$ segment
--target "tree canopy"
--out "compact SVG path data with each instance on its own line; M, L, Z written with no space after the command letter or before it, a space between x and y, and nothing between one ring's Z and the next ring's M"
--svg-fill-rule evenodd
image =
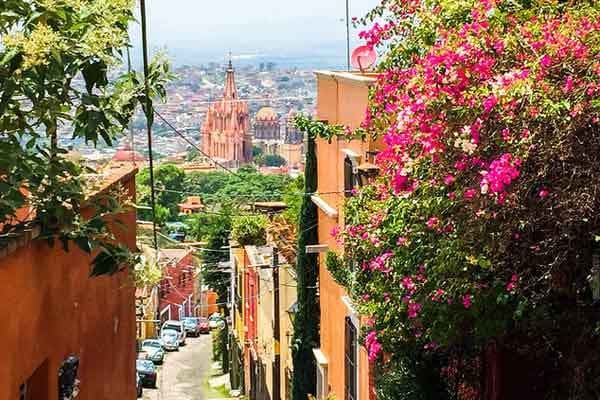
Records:
M71 0L40 1L8 0L2 2L0 13L0 154L0 215L11 222L2 226L2 233L18 231L26 221L14 221L16 211L27 205L35 210L35 222L42 226L42 238L50 240L59 239L66 249L71 240L88 253L97 248L101 252L95 259L94 274L111 273L119 269L131 255L123 246L115 244L106 228L104 216L123 211L118 206L126 201L104 201L96 206L100 214L87 220L81 217L81 208L85 199L83 168L66 157L64 141L59 139L59 129L66 129L72 139L96 144L102 141L109 145L126 129L137 106L146 107L146 93L153 98L165 95L165 82L169 75L167 64L157 59L150 65L149 93L145 89L142 77L135 72L119 74L123 52L130 44L128 33L129 24L133 21L133 2L129 0L91 0L87 1Z

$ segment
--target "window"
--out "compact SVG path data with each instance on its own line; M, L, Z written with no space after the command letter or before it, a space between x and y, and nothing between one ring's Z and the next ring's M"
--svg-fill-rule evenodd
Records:
M350 317L346 317L345 324L345 400L357 400L357 330Z
M349 156L346 156L344 160L344 192L346 197L351 197L351 192L354 187L354 172L353 165L352 161Z

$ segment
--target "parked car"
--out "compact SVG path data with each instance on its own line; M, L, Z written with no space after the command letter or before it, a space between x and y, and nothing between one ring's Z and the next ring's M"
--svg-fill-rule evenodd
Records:
M162 326L161 331L162 333L162 330L169 329L177 331L179 335L179 345L182 346L186 344L186 332L182 321L174 320L167 320Z
M194 336L195 337L199 336L200 333L199 328L199 318L193 317L185 317L182 321L184 325L184 328L186 332L186 335Z
M170 329L163 329L161 332L161 340L162 346L165 350L178 351L179 349L179 334L177 331Z
M136 371L136 382L137 398L141 398L143 394L142 382L140 377L138 373Z
M216 313L213 313L209 318L209 325L210 329L214 329L223 327L224 326L224 322L220 314Z
M144 386L153 388L156 387L157 377L157 373L156 368L153 362L149 360L143 359L137 359L136 362L136 369L141 381L142 385Z
M203 334L207 334L210 333L210 328L208 319L204 317L202 317L200 318L199 319L198 325L199 329L199 333Z
M147 353L147 359L151 360L156 364L162 364L164 360L164 356L165 354L160 340L156 339L147 339L142 342L141 347L141 351Z

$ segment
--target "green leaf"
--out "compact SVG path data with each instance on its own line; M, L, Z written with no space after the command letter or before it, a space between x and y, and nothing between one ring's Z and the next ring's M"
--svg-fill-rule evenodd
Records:
M0 62L0 65L5 65L9 63L20 51L19 49L11 49L11 50L5 53L4 56Z
M80 236L73 239L73 240L77 245L78 247L87 253L91 253L92 248L89 239L86 237Z

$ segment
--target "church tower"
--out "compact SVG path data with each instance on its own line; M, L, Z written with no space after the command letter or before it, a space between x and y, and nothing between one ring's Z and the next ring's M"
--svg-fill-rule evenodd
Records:
M235 82L235 72L230 58L226 71L224 93L222 99L209 105L204 123L201 130L202 142L202 149L210 157L229 162L234 166L251 161L252 157L252 146L251 142L248 106L247 102L239 99Z

